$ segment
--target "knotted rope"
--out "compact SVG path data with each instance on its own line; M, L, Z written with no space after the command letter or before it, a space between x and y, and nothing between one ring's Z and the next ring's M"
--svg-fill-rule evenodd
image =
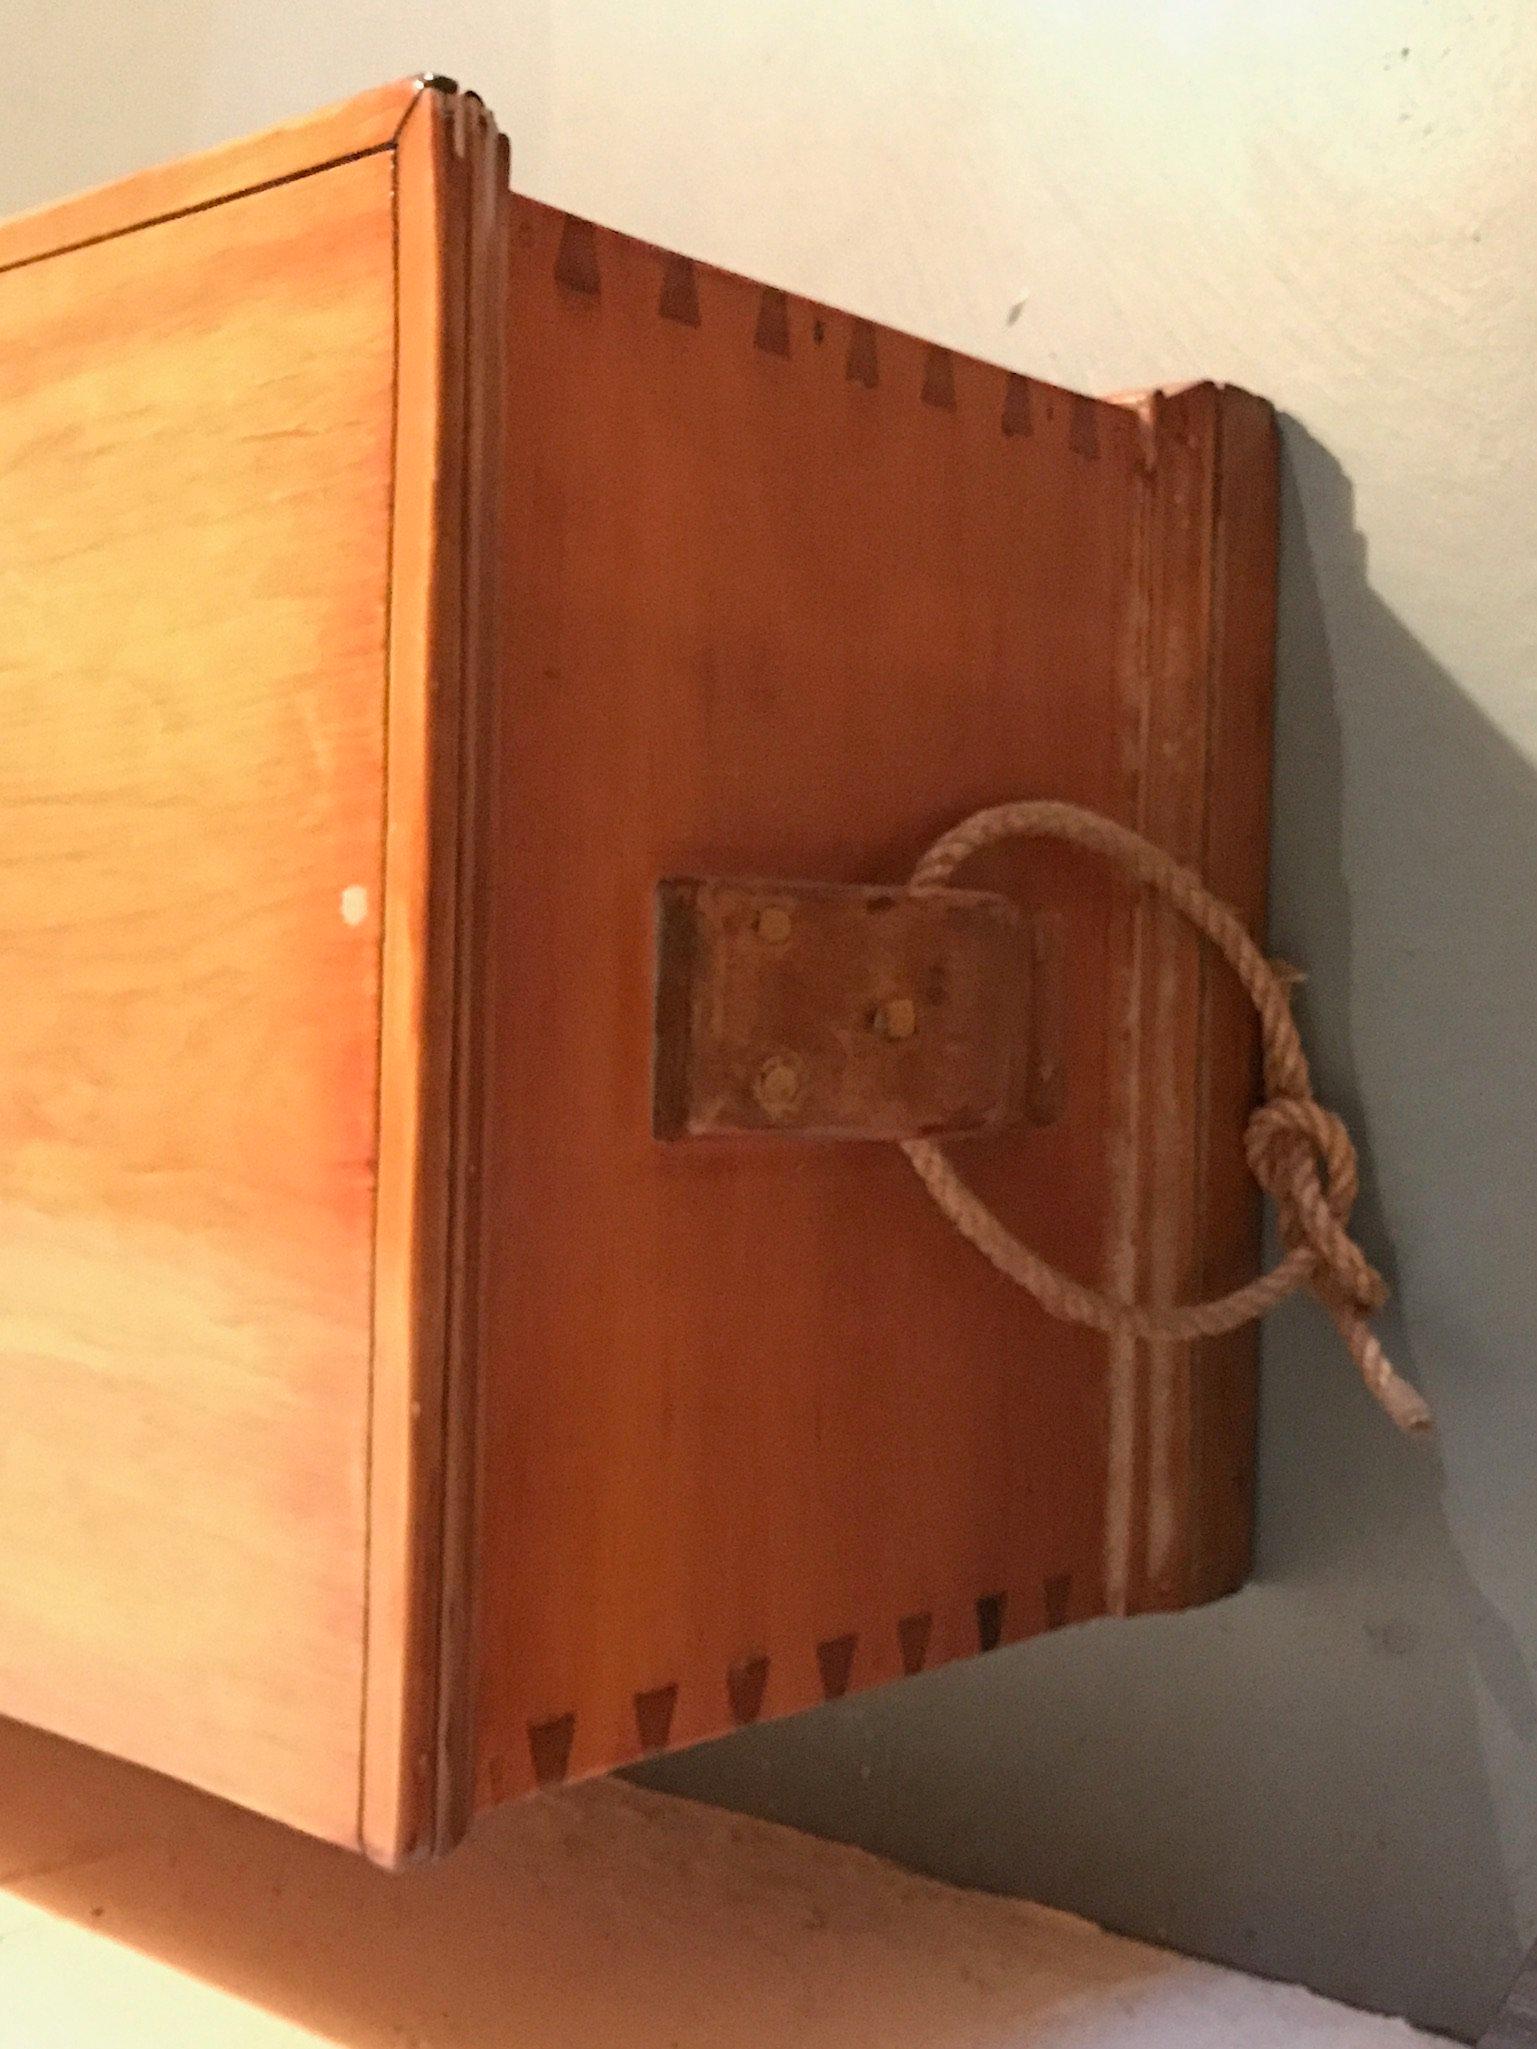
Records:
M1017 838L1051 838L1107 857L1161 896L1216 947L1233 969L1260 1017L1264 1059L1264 1099L1247 1122L1245 1153L1251 1173L1275 1204L1285 1253L1273 1270L1217 1299L1185 1306L1151 1307L1128 1303L1074 1280L1021 1243L969 1188L940 1148L930 1140L903 1140L902 1149L942 1213L993 1265L1059 1319L1142 1340L1185 1340L1222 1335L1264 1315L1302 1285L1310 1288L1330 1314L1368 1388L1395 1423L1407 1432L1428 1430L1432 1416L1422 1397L1392 1367L1367 1321L1386 1301L1386 1284L1349 1235L1347 1225L1359 1188L1357 1152L1341 1119L1316 1101L1283 974L1262 954L1231 907L1210 892L1197 874L1133 830L1067 802L1025 801L979 811L943 835L921 858L911 878L915 890L939 890L962 864L987 847Z

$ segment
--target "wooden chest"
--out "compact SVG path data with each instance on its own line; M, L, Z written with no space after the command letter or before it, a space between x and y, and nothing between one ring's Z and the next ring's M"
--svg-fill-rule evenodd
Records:
M652 1120L657 885L689 875L898 885L935 832L977 806L1027 794L1067 797L1139 826L1263 916L1276 488L1273 419L1260 401L1206 384L1121 404L1074 396L509 196L505 150L478 99L427 80L11 223L0 240L0 1709L199 1784L390 1863L448 1846L479 1805L1091 1616L1184 1606L1235 1586L1248 1559L1254 1342L1135 1348L1051 1323L944 1227L893 1146L761 1135L659 1139ZM1044 1119L967 1140L957 1155L1014 1226L1069 1269L1156 1301L1229 1286L1253 1269L1257 1223L1238 1144L1255 1072L1244 1002L1170 918L1066 852L994 855L965 878L1021 904L1056 965L1061 1086Z

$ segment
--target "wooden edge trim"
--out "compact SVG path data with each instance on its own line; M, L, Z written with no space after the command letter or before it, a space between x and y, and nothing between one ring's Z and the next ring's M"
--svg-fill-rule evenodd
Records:
M1203 872L1260 932L1267 879L1275 577L1275 441L1272 409L1248 394L1206 382L1140 399L1146 481L1140 547L1139 701L1142 829ZM1135 1058L1125 1288L1138 1299L1194 1299L1225 1292L1255 1274L1260 1254L1260 1202L1242 1156L1242 1133L1257 1083L1258 1029L1248 1002L1221 964L1169 915L1144 906L1137 914L1132 1003ZM1175 1610L1233 1589L1246 1576L1251 1546L1253 1434L1259 1333L1252 1327L1211 1342L1123 1347L1119 1458L1112 1456L1111 1612Z
M1211 607L1218 407L1217 387L1204 382L1160 398L1155 407L1152 489L1155 543L1149 569L1151 695L1148 699L1143 800L1151 834L1180 858L1204 870L1212 776L1210 745L1214 693L1222 686L1211 659ZM1216 964L1206 946L1164 906L1144 902L1138 912L1143 972L1141 1198L1137 1229L1137 1300L1190 1300L1204 1203L1203 1169L1215 1155L1201 1143L1213 1124L1201 1025ZM1182 1606L1190 1551L1190 1397L1196 1345L1154 1341L1138 1347L1142 1376L1141 1541L1130 1582L1132 1606L1144 1610ZM1253 1020L1240 1016L1237 1027L1246 1033Z
M465 224L466 335L465 456L462 480L462 589L464 702L458 775L459 859L456 953L448 1340L451 1368L444 1387L444 1469L435 1848L442 1852L460 1840L473 1819L476 1769L474 1716L478 1630L478 1432L481 1398L480 1179L488 1012L482 987L490 960L489 897L483 874L490 855L491 764L500 758L497 745L500 500L504 477L502 425L511 213L508 146L480 101L461 101L467 128L468 209Z
M428 82L411 78L369 91L319 112L217 148L146 170L0 222L0 272L175 217L386 147L394 141Z
M1204 871L1239 910L1252 933L1264 944L1268 904L1278 552L1279 443L1273 408L1243 390L1220 386L1217 395L1211 557L1209 785ZM1216 1598L1242 1585L1252 1561L1260 1328L1256 1324L1195 1349L1189 1395L1189 1540L1184 1597L1189 1604ZM1250 1278L1261 1258L1261 1198L1236 1143L1261 1082L1259 1036L1246 999L1218 965L1208 977L1201 1021L1203 1067L1208 1079L1200 1144L1197 1289L1204 1296L1220 1294Z
M428 1115L435 1094L430 977L431 902L443 873L443 847L434 841L431 799L433 730L451 716L458 623L444 589L457 579L443 516L453 501L441 471L453 454L454 426L446 336L451 318L447 111L438 95L427 95L398 134L394 187L396 334L395 430L387 666L384 870L372 1365L370 1411L359 1840L369 1857L391 1866L415 1853L433 1796L434 1704L423 1697L422 1679L437 1654L423 1599L424 1541L436 1525L445 1247L431 1180Z
M1128 600L1119 662L1121 674L1120 745L1127 822L1156 838L1165 827L1158 815L1151 770L1165 764L1153 722L1166 662L1164 599L1169 462L1163 432L1165 396L1157 391L1142 395L1134 406L1139 426L1139 460L1127 549ZM1141 1299L1146 1287L1147 1047L1150 982L1149 906L1128 896L1117 903L1109 948L1118 1084L1111 1125L1110 1188L1103 1261L1106 1286L1126 1299ZM1113 1334L1106 1341L1106 1465L1103 1571L1105 1612L1116 1617L1140 1606L1141 1563L1146 1547L1147 1503L1146 1434L1154 1368L1146 1349L1124 1334ZM1165 1230L1178 1220L1161 1217Z
M385 929L383 947L365 1665L359 1843L374 1861L395 1867L440 1848L440 1817L468 1805L457 1784L468 1732L444 1733L450 1710L461 1724L469 1646L467 1578L472 1348L464 1341L474 1293L465 1289L473 1161L466 1153L474 1049L455 1027L469 1015L457 985L472 898L461 872L474 856L480 691L466 673L470 650L483 660L487 635L469 600L472 572L484 586L480 502L494 466L486 458L491 323L472 295L488 295L499 243L485 220L498 152L491 121L475 97L437 89L417 98L396 139L397 384L386 729Z
M1134 824L1202 872L1257 925L1264 903L1274 582L1273 489L1257 466L1223 484L1227 422L1271 420L1264 402L1207 381L1121 400L1139 415L1141 488L1132 537L1123 738ZM1257 1026L1243 995L1177 917L1145 902L1125 914L1131 964L1124 986L1128 1060L1106 1272L1133 1300L1190 1300L1234 1286L1254 1273L1259 1250L1257 1201L1242 1158L1242 1130L1252 1098ZM1106 1609L1121 1614L1183 1607L1241 1580L1248 1559L1253 1390L1257 1337L1251 1329L1211 1345L1111 1343L1106 1525ZM1223 1507L1212 1477L1220 1470L1230 1501Z

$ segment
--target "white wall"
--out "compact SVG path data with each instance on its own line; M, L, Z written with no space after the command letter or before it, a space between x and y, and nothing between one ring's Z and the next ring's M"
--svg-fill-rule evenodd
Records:
M1231 1604L1178 1622L1083 1630L662 1766L652 1776L854 1838L946 1874L1069 1904L1133 1930L1472 2033L1537 1927L1537 1186L1537 1096L1529 1058L1537 1012L1537 191L1537 11L1528 0L541 0L183 0L0 1L8 74L0 205L29 204L412 69L448 70L485 93L511 134L520 187L635 233L1054 379L1102 391L1210 373L1251 385L1289 415L1275 894L1277 947L1313 970L1304 1008L1326 1088L1359 1121L1375 1191L1364 1228L1400 1288L1388 1340L1433 1396L1442 1429L1432 1452L1396 1442L1350 1381L1318 1316L1301 1307L1277 1320L1268 1345L1260 1578Z

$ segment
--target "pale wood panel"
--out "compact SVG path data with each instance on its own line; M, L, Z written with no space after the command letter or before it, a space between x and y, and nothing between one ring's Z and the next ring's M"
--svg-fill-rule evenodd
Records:
M896 880L938 830L975 807L1027 794L1074 798L1144 827L1235 884L1250 915L1262 910L1274 473L1267 410L1205 387L1138 411L1057 391L516 201L510 298L503 723L495 765L484 1212L483 1644L477 1741L482 1802L1093 1614L1199 1598L1242 1576L1254 1341L1233 1340L1210 1374L1181 1352L1110 1354L1097 1337L1050 1323L942 1225L894 1151L746 1141L663 1147L649 1133L653 885L666 873ZM976 1183L1031 1241L1070 1270L1169 1295L1255 1259L1255 1204L1218 1212L1210 1190L1233 1192L1254 1033L1238 1006L1212 999L1197 949L1081 858L1036 848L998 855L963 877L1061 915L1067 950L1067 1073L1061 1122L964 1147ZM1223 421L1250 420L1248 541L1235 554L1214 541ZM1226 639L1210 625L1226 579ZM1257 585L1253 629L1232 629Z
M0 950L7 974L0 1044L0 1706L344 1840L356 1837L364 1644L365 1509L379 994L384 672L393 390L392 161L386 152L7 273L0 284Z

